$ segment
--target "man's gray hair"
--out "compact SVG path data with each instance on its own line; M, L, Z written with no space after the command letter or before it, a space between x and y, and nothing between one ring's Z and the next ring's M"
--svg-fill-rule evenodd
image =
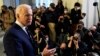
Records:
M31 6L27 4L22 4L17 7L15 13L16 11L16 15L21 13L21 11L22 11L29 8L31 9Z

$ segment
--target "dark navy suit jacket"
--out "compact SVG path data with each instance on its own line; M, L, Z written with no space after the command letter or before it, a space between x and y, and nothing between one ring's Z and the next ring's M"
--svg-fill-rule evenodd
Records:
M4 44L5 54L6 52L7 56L35 56L35 52L36 46L34 42L35 41L31 41L33 40L25 33L21 27L16 24L14 24L6 33L4 36L3 42Z

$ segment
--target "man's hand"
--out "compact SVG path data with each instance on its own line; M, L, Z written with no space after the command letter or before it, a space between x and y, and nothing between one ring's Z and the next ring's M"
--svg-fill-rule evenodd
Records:
M77 50L79 47L78 40L73 40L74 43Z
M55 48L51 49L48 49L48 44L44 49L42 53L42 56L49 56L54 55L54 54L56 50Z
M60 47L62 49L66 49L66 43L62 43Z

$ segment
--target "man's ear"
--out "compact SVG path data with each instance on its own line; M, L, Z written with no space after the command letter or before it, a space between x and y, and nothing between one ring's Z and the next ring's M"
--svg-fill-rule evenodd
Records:
M17 14L16 17L19 18L19 14Z

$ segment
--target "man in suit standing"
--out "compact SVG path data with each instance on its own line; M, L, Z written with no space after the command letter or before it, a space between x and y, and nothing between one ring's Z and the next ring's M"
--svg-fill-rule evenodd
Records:
M37 46L36 45L36 44L32 38L27 30L26 31L27 26L31 24L32 22L32 10L30 5L24 4L19 5L16 9L16 20L13 26L5 33L3 41L4 45L5 52L7 56L36 56L35 53L36 50L35 50ZM46 46L43 51L42 54L42 56L49 56L55 53L53 51L55 50L53 49L48 49L48 46Z

